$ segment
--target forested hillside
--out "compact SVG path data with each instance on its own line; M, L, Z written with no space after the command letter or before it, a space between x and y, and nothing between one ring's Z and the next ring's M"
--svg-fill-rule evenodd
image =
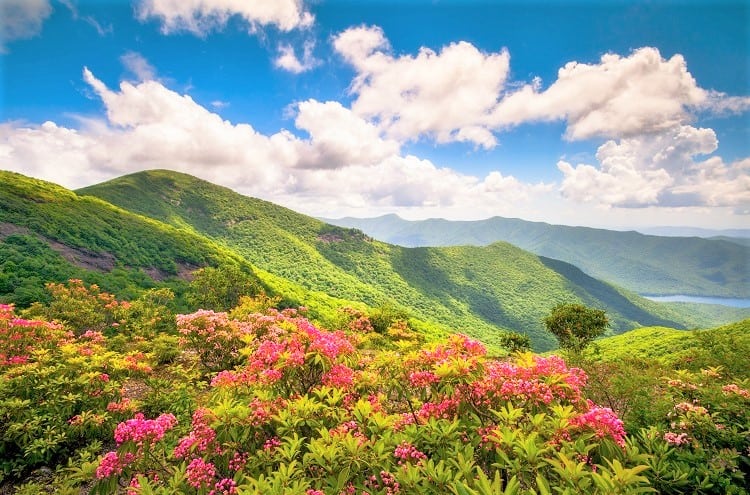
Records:
M267 202L245 196L187 175L166 171L149 171L126 176L77 191L82 195L93 195L126 209L208 237L235 251L261 270L306 288L342 299L363 302L370 306L393 305L421 320L443 324L489 343L498 343L499 328L529 334L536 349L549 349L554 343L542 328L541 319L556 303L577 301L609 310L615 333L641 325L684 325L678 317L633 295L584 275L570 265L541 258L505 243L484 247L425 248L409 249L376 241L359 231L336 227Z
M555 225L544 223L497 217L479 221L451 221L440 219L417 221L407 221L395 215L388 215L377 218L365 219L346 218L328 221L337 225L360 229L377 239L403 246L485 245L499 241L508 242L533 253L573 264L593 277L608 281L639 294L679 294L727 297L750 297L750 247L740 239L706 239L695 237L662 237L637 233Z

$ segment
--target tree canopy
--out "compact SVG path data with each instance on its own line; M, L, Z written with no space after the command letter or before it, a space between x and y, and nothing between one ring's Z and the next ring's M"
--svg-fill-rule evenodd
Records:
M553 308L550 314L543 321L546 329L556 337L562 349L575 353L581 353L589 344L594 339L604 334L609 324L605 311L587 307L580 304L559 304Z

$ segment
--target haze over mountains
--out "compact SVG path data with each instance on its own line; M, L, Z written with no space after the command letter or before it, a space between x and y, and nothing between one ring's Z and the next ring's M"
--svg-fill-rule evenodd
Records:
M329 223L359 229L380 240L403 246L418 246L485 245L499 241L505 241L539 255L564 261L575 265L591 276L609 281L640 294L661 295L685 295L750 298L750 249L744 239L734 238L707 239L695 237L667 237L582 227L574 227L497 217L479 221L452 221L440 219L408 221L393 214L369 219L345 218L336 220L326 219Z
M615 334L646 324L690 328L739 320L750 315L750 310L654 303L588 274L573 265L548 256L539 256L502 241L482 246L408 248L377 241L357 230L334 226L265 201L245 196L188 175L162 170L136 173L73 192L54 184L0 171L0 255L0 298L17 303L34 300L45 281L77 277L96 282L120 294L166 284L178 290L192 269L231 263L256 276L269 293L282 296L289 305L308 305L312 317L325 320L343 306L391 306L408 315L415 328L429 336L461 331L496 346L504 331L514 331L529 335L537 351L555 347L554 339L543 330L541 320L555 304L574 301L607 310ZM741 245L712 240L707 246L719 246L720 259L710 267L739 287L742 283ZM617 250L600 250L601 264ZM38 271L40 277L20 277Z

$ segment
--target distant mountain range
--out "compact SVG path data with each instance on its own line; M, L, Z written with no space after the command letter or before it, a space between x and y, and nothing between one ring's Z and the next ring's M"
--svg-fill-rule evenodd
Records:
M497 217L478 221L451 221L440 219L409 221L394 215L366 219L348 218L325 220L333 224L358 229L382 241L408 247L423 246L487 245L499 241L507 242L539 255L571 263L593 277L609 281L637 293L653 295L684 295L750 298L750 248L746 239L734 238L707 239L695 237L671 237L647 235L632 231L626 232L580 227L563 226L517 219Z
M750 310L728 310L692 305L658 304L586 274L571 264L549 257L536 255L504 242L478 246L408 248L377 241L358 230L335 226L258 199L250 198L188 175L162 170L133 174L73 192L56 185L9 172L0 172L0 302L13 302L21 306L44 296L43 283L76 277L128 297L150 287L168 286L179 293L194 269L231 263L256 276L269 293L281 296L285 305L309 307L309 317L331 325L344 305L375 309L389 306L409 316L412 326L429 338L461 331L496 346L505 330L529 334L536 350L553 349L556 341L544 330L541 321L557 303L577 302L607 310L615 334L640 326L661 325L676 328L705 327L749 317Z
M713 239L714 238L721 238L731 240L735 240L750 241L750 229L724 229L720 230L689 227L669 227L664 226L660 227L653 227L632 229L648 235L680 237L700 237Z

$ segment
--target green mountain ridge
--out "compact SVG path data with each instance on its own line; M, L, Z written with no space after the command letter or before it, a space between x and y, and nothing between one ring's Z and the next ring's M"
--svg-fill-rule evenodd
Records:
M238 256L204 237L125 210L94 197L82 197L58 185L10 172L0 171L0 294L3 298L22 305L44 298L43 284L47 282L61 282L69 278L84 278L124 297L131 297L141 290L161 285L184 285L191 272L201 267L231 262L251 272L250 266Z
M478 221L452 221L440 219L409 221L394 215L386 215L368 219L345 218L325 221L338 225L359 229L380 240L409 247L424 246L485 245L498 241L505 241L539 255L571 263L595 278L609 281L634 292L642 294L665 295L684 294L688 295L750 298L750 247L740 239L707 239L695 237L663 237L638 233L556 225L510 218L495 217Z
M91 194L124 208L207 236L240 254L262 272L267 272L312 291L318 291L339 299L360 302L368 305L393 304L417 318L477 337L487 342L496 342L500 328L528 334L538 349L554 348L555 342L542 328L541 320L556 303L572 301L607 308L616 332L642 325L666 325L685 328L680 317L633 295L577 272L574 267L540 258L507 243L497 243L486 247L406 248L375 241L359 231L337 227L261 200L245 197L228 189L182 174L158 170L134 174L79 190L79 195Z
M160 170L129 175L75 192L50 183L0 171L0 301L22 303L40 299L44 282L78 277L129 298L147 287L184 285L191 269L233 263L256 275L269 292L284 297L288 304L309 306L311 316L330 320L342 306L391 308L409 315L414 327L430 339L459 331L498 347L505 330L528 334L537 350L549 350L557 344L540 323L556 303L578 302L608 310L614 334L641 326L659 325L680 328L701 326L702 321L672 306L654 303L588 275L570 264L532 254L503 241L483 247L406 248L377 241L358 230L334 226L265 201L247 197L188 175Z

